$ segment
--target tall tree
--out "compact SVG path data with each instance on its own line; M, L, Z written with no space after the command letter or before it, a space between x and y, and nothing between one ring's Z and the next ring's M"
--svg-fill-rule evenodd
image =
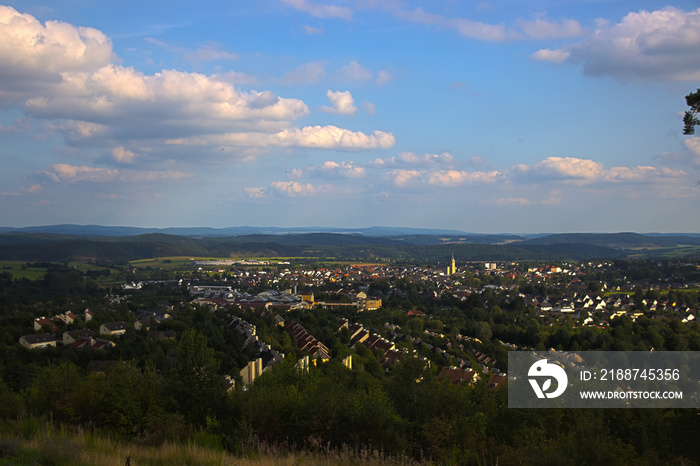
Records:
M683 135L691 135L695 134L695 126L700 125L700 121L697 117L698 113L700 113L700 88L695 92L691 93L686 96L686 102L690 109L685 112L684 119L684 128Z
M189 329L183 333L177 348L177 358L173 373L173 394L181 412L188 421L196 425L205 425L207 416L213 416L222 405L226 391L223 377L218 373L219 367L219 361L215 358L214 349L208 346L206 336L193 329Z

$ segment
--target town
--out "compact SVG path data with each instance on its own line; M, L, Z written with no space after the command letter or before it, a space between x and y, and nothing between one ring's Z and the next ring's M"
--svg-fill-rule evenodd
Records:
M3 304L1 325L4 332L2 374L10 412L50 409L53 417L66 422L85 422L92 417L81 408L69 415L51 399L42 404L22 397L23 390L37 390L57 363L84 382L97 374L123 378L125 370L138 380L154 370L169 377L189 371L209 354L210 384L221 389L213 395L205 395L211 388L192 382L180 399L173 390L170 410L183 415L180 428L201 426L230 409L242 409L237 416L265 440L295 439L290 430L267 430L259 412L241 408L220 408L228 396L240 403L252 403L290 370L302 377L332 377L359 388L367 396L380 386L395 396L414 385L415 394L448 386L464 391L463 396L491 397L487 404L503 403L507 385L507 352L515 350L700 350L700 326L697 320L700 280L700 265L693 261L487 262L457 262L452 255L446 262L425 266L390 263L318 263L286 259L232 261L178 258L133 262L128 265L27 263L6 266L2 276ZM346 434L321 434L312 428L311 432L329 442L350 442ZM193 391L211 399L194 409L185 400ZM149 431L143 421L125 421L137 436ZM34 280L14 278L12 274L34 270L45 272ZM401 419L419 421L397 404L392 408ZM440 458L447 444L428 447L431 457ZM176 435L163 425L157 431L160 439ZM221 438L236 443L233 434L217 430ZM98 417L106 428L115 429L114 421ZM429 442L424 433L410 441ZM401 391L395 384L413 381ZM438 418L422 419L424 427ZM64 392L60 403L71 405ZM305 445L307 436L296 439Z

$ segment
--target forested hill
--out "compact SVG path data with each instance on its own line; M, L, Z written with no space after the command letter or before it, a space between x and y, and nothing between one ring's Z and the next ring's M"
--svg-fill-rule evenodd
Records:
M367 236L358 234L315 233L278 235L246 235L225 237L209 236L202 237L180 236L157 233L133 236L84 236L47 233L12 233L0 233L0 260L57 261L88 259L123 261L156 257L180 256L217 257L311 257L323 259L350 260L447 261L453 253L458 261L557 260L583 260L597 258L616 258L632 256L669 254L698 256L700 238L688 236L650 236L633 233L551 235L530 239L509 235L426 235Z
M645 235L634 233L609 233L605 234L585 233L574 233L570 234L554 234L521 241L517 244L525 245L585 244L608 247L618 249L659 248L672 248L684 245L700 245L700 238L695 236L675 235L664 236L656 235Z

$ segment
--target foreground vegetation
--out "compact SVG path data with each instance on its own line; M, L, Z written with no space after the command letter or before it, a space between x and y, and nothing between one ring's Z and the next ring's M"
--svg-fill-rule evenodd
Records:
M373 465L410 465L416 462L406 457L390 457L368 449L358 450L347 448L335 449L325 448L314 451L300 451L285 445L273 445L260 443L247 445L239 454L233 454L216 445L207 444L207 439L202 437L184 442L165 442L157 446L147 445L134 441L121 441L103 434L62 426L57 427L43 420L30 419L14 423L5 422L2 426L2 437L0 441L0 465L32 464L73 466L78 465L108 466L129 464L142 466L171 465L221 466L228 465L253 466L330 465L356 464Z

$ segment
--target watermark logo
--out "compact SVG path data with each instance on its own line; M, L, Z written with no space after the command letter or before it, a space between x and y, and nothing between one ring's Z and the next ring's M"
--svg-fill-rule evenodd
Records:
M531 365L528 373L529 381L538 398L555 398L561 395L566 389L568 382L568 378L564 369L556 364L552 363L548 363L547 359L542 359ZM552 379L556 380L557 384L557 388L552 392L548 392L552 384ZM538 377L547 377L541 386L536 378ZM532 377L536 377L534 380Z

